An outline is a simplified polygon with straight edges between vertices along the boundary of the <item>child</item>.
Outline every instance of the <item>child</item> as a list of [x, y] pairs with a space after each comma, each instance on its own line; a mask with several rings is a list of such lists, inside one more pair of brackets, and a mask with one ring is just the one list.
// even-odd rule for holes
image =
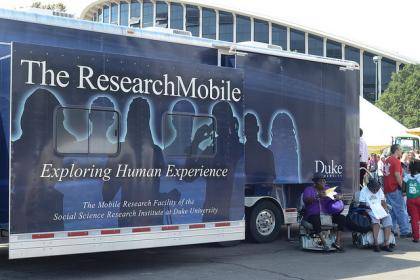
[[408, 212], [411, 217], [411, 223], [413, 235], [413, 242], [419, 242], [420, 234], [419, 230], [420, 224], [419, 225], [420, 219], [420, 160], [415, 160], [410, 162], [409, 166], [410, 174], [408, 174], [404, 177], [404, 181], [406, 185], [407, 199], [407, 206]]

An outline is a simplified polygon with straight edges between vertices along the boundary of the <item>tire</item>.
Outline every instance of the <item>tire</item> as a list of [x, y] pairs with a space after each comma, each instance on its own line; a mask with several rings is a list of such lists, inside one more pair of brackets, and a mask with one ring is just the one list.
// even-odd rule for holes
[[283, 220], [282, 212], [278, 206], [274, 203], [268, 200], [263, 200], [252, 207], [249, 212], [247, 224], [248, 226], [248, 234], [251, 240], [257, 243], [265, 243], [274, 241], [278, 237]]

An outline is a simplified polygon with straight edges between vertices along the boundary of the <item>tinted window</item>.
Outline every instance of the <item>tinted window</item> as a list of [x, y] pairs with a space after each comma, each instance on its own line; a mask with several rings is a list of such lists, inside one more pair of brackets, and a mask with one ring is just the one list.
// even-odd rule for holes
[[[215, 122], [213, 118], [209, 116], [198, 116], [185, 113], [169, 113], [164, 116], [163, 121], [163, 126], [164, 128], [163, 133], [164, 147], [163, 151], [166, 156], [210, 156], [215, 154]], [[203, 135], [204, 139], [197, 147], [193, 147], [191, 140], [194, 139], [195, 132]]]
[[314, 55], [323, 56], [323, 38], [315, 35], [309, 34], [308, 37], [308, 53]]
[[171, 3], [170, 15], [170, 28], [175, 29], [183, 30], [184, 28], [184, 23], [183, 6], [180, 4], [175, 3]]
[[235, 55], [231, 55], [221, 54], [221, 64], [220, 66], [224, 67], [228, 67], [235, 68], [236, 66], [236, 57]]
[[[55, 119], [55, 145], [57, 153], [66, 154], [103, 154], [114, 155], [118, 153], [119, 143], [119, 122], [118, 113], [114, 111], [102, 109], [96, 109], [66, 108], [61, 107], [56, 110]], [[78, 126], [80, 131], [84, 131], [81, 139], [76, 140], [76, 138], [67, 130], [65, 122], [66, 119], [73, 119], [74, 125]]]
[[304, 32], [292, 29], [290, 29], [290, 50], [292, 51], [296, 51], [301, 53], [305, 53], [305, 34]]
[[167, 28], [168, 26], [168, 6], [165, 2], [159, 1], [157, 2], [156, 3], [156, 22], [155, 26]]
[[136, 1], [131, 1], [130, 12], [130, 26], [133, 27], [140, 27], [141, 11], [141, 6], [140, 2]]
[[268, 45], [269, 41], [269, 26], [268, 22], [256, 19], [254, 19], [254, 41], [258, 42], [267, 43]]
[[118, 4], [112, 3], [111, 6], [111, 24], [118, 24]]
[[374, 55], [370, 53], [366, 52], [364, 52], [363, 57], [363, 94], [364, 98], [371, 102], [374, 102], [376, 98], [375, 90], [376, 68], [375, 64], [373, 60]]
[[360, 50], [356, 48], [349, 46], [345, 46], [345, 58], [346, 60], [350, 60], [355, 62], [360, 63]]
[[103, 22], [103, 18], [102, 9], [99, 9], [98, 12], [98, 22]]
[[128, 20], [129, 4], [125, 2], [120, 2], [120, 25], [124, 26], [128, 26]]
[[275, 24], [272, 24], [272, 44], [280, 46], [285, 50], [287, 49], [287, 29], [286, 27]]
[[199, 36], [199, 31], [200, 13], [199, 8], [195, 6], [190, 5], [186, 5], [186, 30], [192, 32], [190, 33], [194, 36]]
[[203, 8], [202, 11], [202, 36], [203, 38], [216, 39], [216, 13], [215, 11], [211, 9]]
[[251, 21], [249, 17], [240, 16], [236, 16], [236, 42], [251, 41]]
[[153, 25], [153, 17], [154, 9], [153, 4], [152, 2], [148, 0], [144, 0], [143, 3], [143, 27], [152, 27]]
[[327, 40], [326, 48], [328, 49], [326, 51], [327, 57], [341, 59], [342, 57], [342, 47], [341, 43], [336, 42], [331, 40]]
[[110, 20], [109, 13], [109, 6], [104, 6], [103, 9], [103, 22], [105, 23], [109, 23], [109, 18]]
[[381, 90], [382, 92], [385, 91], [388, 86], [388, 85], [391, 80], [392, 72], [393, 74], [396, 70], [396, 62], [385, 58], [382, 58], [381, 63]]
[[233, 16], [231, 13], [219, 11], [219, 40], [231, 42], [233, 42]]
[[130, 18], [140, 18], [141, 16], [141, 3], [139, 1], [133, 0], [130, 5]]

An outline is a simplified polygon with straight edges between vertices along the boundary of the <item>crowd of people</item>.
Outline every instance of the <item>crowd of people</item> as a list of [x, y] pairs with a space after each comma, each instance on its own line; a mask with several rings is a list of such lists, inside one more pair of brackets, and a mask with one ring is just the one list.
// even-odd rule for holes
[[[420, 236], [420, 158], [419, 151], [404, 152], [398, 144], [391, 145], [389, 155], [368, 154], [367, 146], [362, 137], [364, 131], [360, 130], [360, 181], [361, 189], [358, 193], [358, 207], [362, 209], [369, 218], [370, 229], [373, 233], [373, 247], [375, 252], [385, 251], [392, 252], [391, 235], [403, 238], [412, 238], [413, 242], [419, 242]], [[313, 228], [312, 232], [319, 236], [324, 251], [330, 251], [329, 245], [321, 233], [321, 214], [327, 214], [331, 216], [332, 220], [337, 226], [337, 235], [331, 246], [340, 252], [344, 251], [341, 240], [341, 234], [346, 226], [347, 218], [342, 213], [344, 207], [339, 194], [335, 195], [333, 199], [325, 193], [331, 188], [326, 184], [325, 174], [315, 173], [313, 177], [314, 185], [306, 187], [302, 196], [304, 204], [303, 219], [311, 224]], [[379, 233], [382, 225], [384, 241], [379, 245]]]
[[413, 242], [418, 242], [420, 237], [419, 235], [420, 205], [420, 154], [419, 150], [404, 152], [399, 144], [393, 144], [390, 148], [390, 153], [378, 155], [373, 153], [368, 156], [367, 146], [363, 138], [363, 131], [360, 129], [360, 166], [367, 169], [361, 171], [361, 184], [366, 183], [369, 176], [364, 176], [367, 170], [371, 176], [379, 182], [380, 191], [383, 191], [385, 200], [387, 205], [391, 206], [388, 211], [392, 220], [392, 231], [399, 234], [400, 238], [413, 238]]

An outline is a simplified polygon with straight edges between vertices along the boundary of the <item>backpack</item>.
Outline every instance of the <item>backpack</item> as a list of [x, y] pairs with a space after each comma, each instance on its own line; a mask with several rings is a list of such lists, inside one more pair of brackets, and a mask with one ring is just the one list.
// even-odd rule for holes
[[372, 227], [371, 220], [368, 214], [367, 213], [365, 208], [354, 207], [354, 205], [350, 208], [349, 212], [346, 217], [346, 225], [348, 229], [355, 232], [366, 233], [370, 231]]
[[420, 184], [416, 178], [411, 178], [406, 181], [407, 197], [407, 199], [410, 199], [420, 197]]

